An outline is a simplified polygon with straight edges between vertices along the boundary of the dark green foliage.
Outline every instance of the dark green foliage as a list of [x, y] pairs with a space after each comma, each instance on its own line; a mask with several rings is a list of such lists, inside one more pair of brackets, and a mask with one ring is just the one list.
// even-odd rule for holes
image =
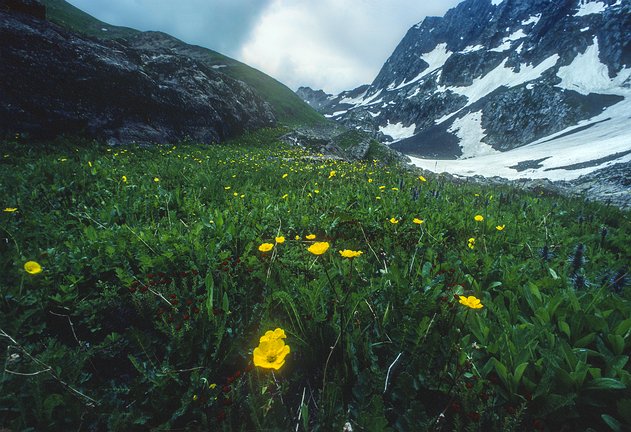
[[[323, 159], [276, 142], [284, 130], [254, 132], [228, 145], [204, 147], [189, 143], [151, 148], [108, 148], [97, 143], [76, 143], [70, 139], [38, 146], [19, 137], [2, 145], [0, 155], [0, 211], [0, 253], [0, 360], [5, 367], [0, 384], [0, 426], [12, 430], [286, 430], [341, 431], [347, 421], [355, 430], [564, 431], [629, 429], [631, 304], [627, 270], [631, 255], [629, 213], [579, 200], [529, 194], [505, 187], [452, 184], [439, 177], [420, 178], [397, 166], [381, 166], [381, 162], [347, 163]], [[252, 353], [265, 331], [284, 328], [291, 351], [284, 365], [273, 374], [252, 364]], [[308, 253], [308, 233], [332, 245], [321, 257]], [[485, 307], [472, 310], [459, 302], [460, 296], [476, 296]], [[34, 275], [24, 272], [23, 264], [31, 259], [41, 264], [44, 271]], [[339, 256], [344, 248], [364, 252], [352, 260]], [[268, 254], [257, 250], [266, 241], [276, 245]]]

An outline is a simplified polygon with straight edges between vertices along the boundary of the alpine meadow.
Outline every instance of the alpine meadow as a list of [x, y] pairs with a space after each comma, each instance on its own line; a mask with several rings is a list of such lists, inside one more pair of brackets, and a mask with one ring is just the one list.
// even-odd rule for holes
[[[232, 58], [162, 33], [108, 25], [61, 0], [0, 0], [0, 387], [0, 432], [35, 431], [375, 431], [479, 431], [631, 431], [631, 238], [629, 177], [631, 128], [623, 121], [631, 92], [630, 22], [619, 20], [631, 6], [621, 1], [465, 0], [440, 18], [430, 17], [412, 28], [372, 84], [335, 95], [303, 87], [296, 93], [272, 77]], [[582, 52], [609, 66], [608, 81], [585, 95], [558, 77]], [[578, 21], [576, 34], [557, 46], [550, 43], [557, 20]], [[430, 155], [454, 152], [445, 163], [471, 163], [450, 173], [432, 172]], [[520, 80], [488, 86], [497, 70], [511, 67]], [[610, 41], [624, 27], [621, 44], [598, 50], [598, 41]], [[595, 30], [582, 30], [586, 19]]]

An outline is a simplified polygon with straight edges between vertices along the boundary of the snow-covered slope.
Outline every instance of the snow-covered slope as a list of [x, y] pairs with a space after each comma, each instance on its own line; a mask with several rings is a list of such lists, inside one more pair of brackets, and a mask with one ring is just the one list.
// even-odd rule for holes
[[[631, 0], [465, 0], [441, 18], [429, 17], [411, 28], [371, 84], [337, 95], [326, 95], [326, 102], [320, 109], [328, 116], [348, 126], [372, 132], [374, 136], [413, 157], [414, 163], [427, 169], [442, 170], [465, 175], [498, 175], [510, 178], [529, 176], [533, 178], [570, 179], [613, 163], [630, 161], [631, 147]], [[309, 100], [309, 90], [303, 89], [303, 98]]]

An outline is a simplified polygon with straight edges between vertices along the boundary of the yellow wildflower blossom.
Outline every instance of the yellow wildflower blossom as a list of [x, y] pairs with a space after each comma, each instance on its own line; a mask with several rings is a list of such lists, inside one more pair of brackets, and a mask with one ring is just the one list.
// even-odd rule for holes
[[480, 300], [474, 296], [468, 296], [470, 297], [463, 296], [459, 296], [459, 303], [460, 303], [470, 308], [475, 309], [479, 309], [483, 307]]
[[364, 253], [361, 251], [355, 251], [347, 249], [340, 251], [339, 252], [342, 257], [351, 259], [357, 257], [358, 257]]
[[418, 218], [415, 218], [411, 221], [414, 223], [418, 225], [425, 223], [423, 222], [425, 221]]
[[496, 230], [501, 231], [503, 231], [505, 229], [505, 225], [503, 224], [504, 225], [500, 225], [496, 226]]
[[24, 264], [24, 268], [27, 273], [32, 274], [37, 274], [41, 272], [42, 268], [40, 264], [34, 261], [29, 261]]
[[481, 215], [476, 215], [474, 218], [474, 220], [479, 222], [484, 221], [484, 217]]
[[321, 255], [325, 253], [329, 248], [330, 246], [328, 242], [317, 242], [313, 244], [308, 248], [309, 252], [315, 255]]
[[400, 220], [395, 218], [396, 217], [393, 217], [388, 221], [392, 224], [398, 224]]
[[271, 243], [262, 243], [258, 248], [259, 251], [264, 252], [268, 252], [273, 249], [274, 245]]
[[253, 359], [254, 365], [262, 368], [278, 370], [284, 365], [286, 356], [290, 353], [290, 346], [285, 344], [284, 340], [286, 336], [283, 330], [278, 328], [274, 331], [268, 331], [265, 335], [260, 338], [259, 345], [253, 352]]
[[312, 240], [316, 239], [316, 235], [314, 234], [308, 234], [305, 238], [308, 240]]
[[7, 208], [4, 208], [3, 212], [11, 213], [17, 211], [17, 208], [9, 207], [5, 207]]
[[275, 237], [275, 239], [276, 243], [281, 244], [283, 244], [285, 241], [285, 237], [283, 236], [277, 236], [279, 237]]
[[468, 246], [470, 249], [474, 249], [475, 245], [475, 238], [469, 238], [468, 241]]

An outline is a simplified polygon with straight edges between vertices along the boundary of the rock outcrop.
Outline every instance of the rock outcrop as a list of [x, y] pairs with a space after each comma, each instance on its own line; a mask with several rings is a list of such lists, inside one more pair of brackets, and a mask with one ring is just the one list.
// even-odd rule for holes
[[[187, 137], [203, 143], [217, 142], [251, 129], [274, 125], [275, 119], [269, 105], [245, 84], [191, 58], [165, 49], [145, 49], [129, 44], [125, 40], [109, 41], [97, 40], [68, 31], [43, 19], [38, 13], [30, 14], [15, 7], [0, 7], [0, 135], [19, 133], [38, 138], [50, 138], [62, 134], [79, 134], [108, 141], [113, 144], [130, 142], [153, 143], [173, 142]], [[14, 4], [20, 0], [12, 0], [1, 4]], [[30, 0], [19, 2], [25, 5], [34, 3]]]

